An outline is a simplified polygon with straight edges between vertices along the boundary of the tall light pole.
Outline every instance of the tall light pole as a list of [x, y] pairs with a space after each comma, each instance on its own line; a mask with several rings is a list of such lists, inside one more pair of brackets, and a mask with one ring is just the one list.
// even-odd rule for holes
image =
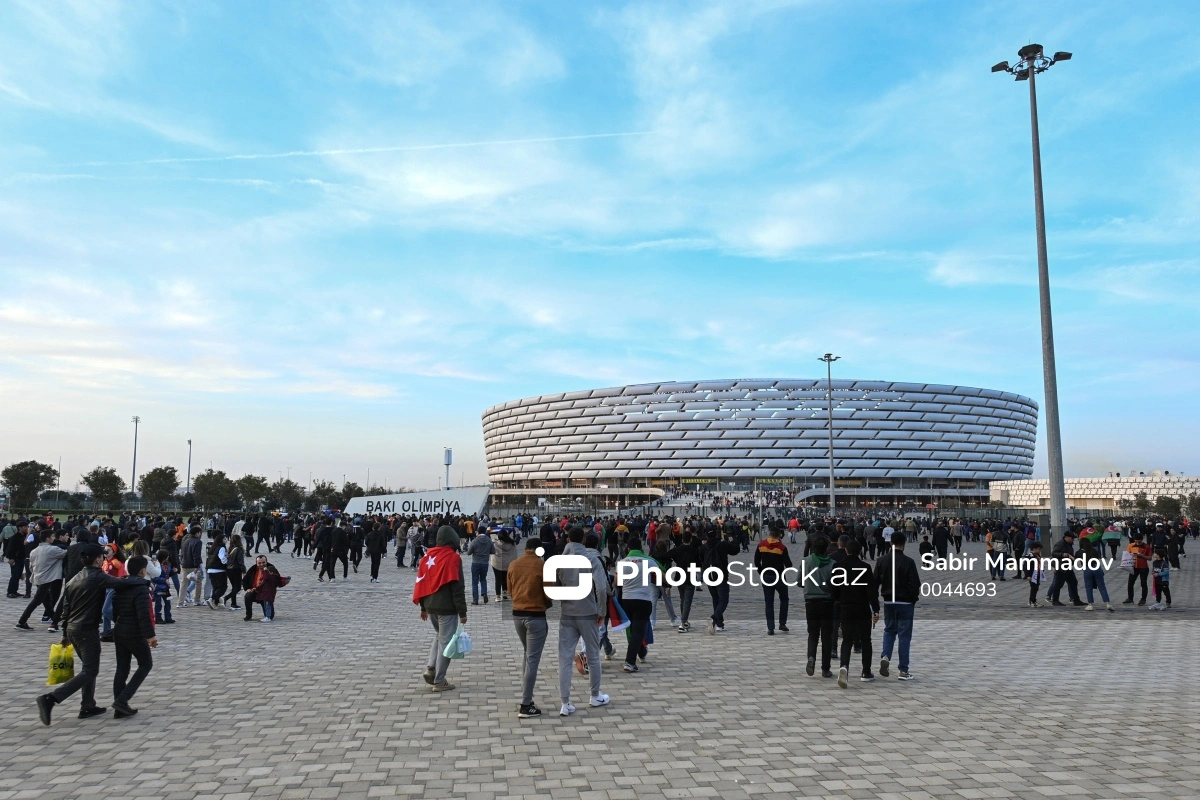
[[823, 357], [817, 359], [826, 363], [827, 367], [828, 424], [829, 442], [829, 507], [831, 516], [836, 516], [835, 492], [834, 443], [834, 428], [832, 394], [831, 364], [841, 358], [830, 353], [826, 353]]
[[1072, 53], [1062, 51], [1056, 52], [1053, 57], [1047, 57], [1041, 44], [1028, 44], [1018, 51], [1019, 61], [1011, 67], [1007, 61], [992, 66], [992, 72], [1004, 72], [1014, 75], [1017, 81], [1029, 81], [1035, 212], [1039, 282], [1041, 334], [1046, 417], [1047, 447], [1049, 479], [1051, 540], [1065, 531], [1065, 485], [1063, 472], [1061, 440], [1048, 266], [1036, 93], [1036, 76], [1057, 62], [1071, 59]]
[[189, 449], [188, 463], [187, 468], [187, 477], [185, 493], [190, 493], [190, 473], [192, 457], [192, 440], [188, 439], [187, 441]]
[[451, 489], [450, 469], [452, 464], [452, 449], [448, 447], [444, 449], [445, 482], [445, 489], [447, 490]]
[[132, 416], [132, 421], [135, 426], [135, 436], [133, 452], [133, 458], [132, 475], [130, 489], [131, 492], [136, 491], [136, 465], [138, 434], [138, 427], [140, 423], [140, 416]]

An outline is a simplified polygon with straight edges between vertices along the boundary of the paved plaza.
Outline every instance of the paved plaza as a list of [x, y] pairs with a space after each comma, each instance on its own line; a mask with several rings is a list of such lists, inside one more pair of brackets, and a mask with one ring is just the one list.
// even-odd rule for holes
[[[193, 608], [176, 611], [177, 625], [160, 627], [155, 669], [133, 703], [142, 712], [132, 720], [75, 719], [75, 698], [56, 708], [53, 727], [39, 724], [33, 700], [43, 689], [51, 633], [12, 630], [23, 601], [4, 601], [0, 798], [126, 798], [133, 800], [416, 797], [640, 799], [658, 797], [970, 798], [1049, 797], [1195, 798], [1200, 795], [1199, 719], [1195, 672], [1200, 652], [1190, 565], [1175, 573], [1175, 612], [1118, 605], [1116, 614], [1069, 608], [1024, 609], [1026, 583], [1008, 580], [994, 599], [925, 600], [918, 606], [910, 684], [887, 679], [839, 690], [833, 680], [805, 677], [803, 603], [794, 591], [789, 634], [766, 637], [759, 589], [736, 589], [725, 633], [712, 638], [700, 629], [711, 604], [698, 593], [692, 633], [681, 635], [663, 624], [640, 675], [621, 674], [618, 661], [604, 662], [608, 708], [588, 709], [585, 679], [575, 676], [575, 716], [558, 718], [556, 628], [553, 621], [535, 696], [546, 717], [517, 720], [519, 646], [504, 605], [470, 608], [475, 652], [449, 669], [457, 690], [433, 695], [421, 679], [431, 635], [410, 600], [414, 573], [385, 560], [382, 585], [369, 585], [365, 569], [346, 583], [320, 584], [308, 563], [285, 553], [274, 561], [296, 580], [280, 592], [275, 624], [243, 623], [240, 613]], [[97, 693], [100, 703], [111, 704], [112, 650], [107, 644]], [[1115, 568], [1108, 577], [1118, 603], [1124, 596], [1124, 574]]]

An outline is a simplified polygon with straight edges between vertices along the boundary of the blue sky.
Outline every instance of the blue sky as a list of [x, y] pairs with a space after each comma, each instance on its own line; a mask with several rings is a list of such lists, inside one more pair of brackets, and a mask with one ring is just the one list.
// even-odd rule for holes
[[14, 2], [0, 3], [0, 461], [62, 459], [65, 487], [97, 463], [128, 471], [134, 413], [142, 417], [138, 470], [166, 463], [185, 469], [188, 437], [196, 442], [193, 468], [319, 477], [435, 487], [444, 445], [456, 448], [455, 482], [484, 480], [479, 414], [488, 406], [523, 396], [622, 383], [738, 377], [807, 377], [821, 374], [820, 353], [838, 353], [838, 377], [966, 384], [1016, 391], [1042, 402], [1027, 89], [988, 69], [1031, 40], [1076, 54], [1041, 77], [1039, 100], [1067, 476], [1156, 467], [1200, 473], [1196, 400], [1200, 387], [1200, 137], [1200, 9], [1195, 4], [914, 2], [554, 3]]

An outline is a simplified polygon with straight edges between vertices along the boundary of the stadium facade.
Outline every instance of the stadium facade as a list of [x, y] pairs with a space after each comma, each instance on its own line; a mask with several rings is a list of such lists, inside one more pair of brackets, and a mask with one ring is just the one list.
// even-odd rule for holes
[[[811, 380], [723, 380], [647, 384], [569, 392], [515, 400], [487, 409], [482, 416], [486, 459], [494, 503], [522, 506], [568, 501], [599, 509], [639, 505], [683, 492], [786, 492], [798, 505], [827, 503], [829, 460], [827, 381]], [[838, 506], [987, 505], [991, 481], [1024, 479], [1032, 475], [1038, 408], [1030, 398], [997, 390], [943, 385], [855, 380], [832, 381], [835, 474]]]

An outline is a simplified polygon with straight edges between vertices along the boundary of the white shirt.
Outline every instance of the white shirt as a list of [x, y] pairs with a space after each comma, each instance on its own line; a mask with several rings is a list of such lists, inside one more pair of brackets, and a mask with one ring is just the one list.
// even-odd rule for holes
[[894, 532], [894, 528], [888, 526], [883, 529], [882, 533], [882, 537], [884, 541], [890, 544], [891, 540], [891, 537]]

